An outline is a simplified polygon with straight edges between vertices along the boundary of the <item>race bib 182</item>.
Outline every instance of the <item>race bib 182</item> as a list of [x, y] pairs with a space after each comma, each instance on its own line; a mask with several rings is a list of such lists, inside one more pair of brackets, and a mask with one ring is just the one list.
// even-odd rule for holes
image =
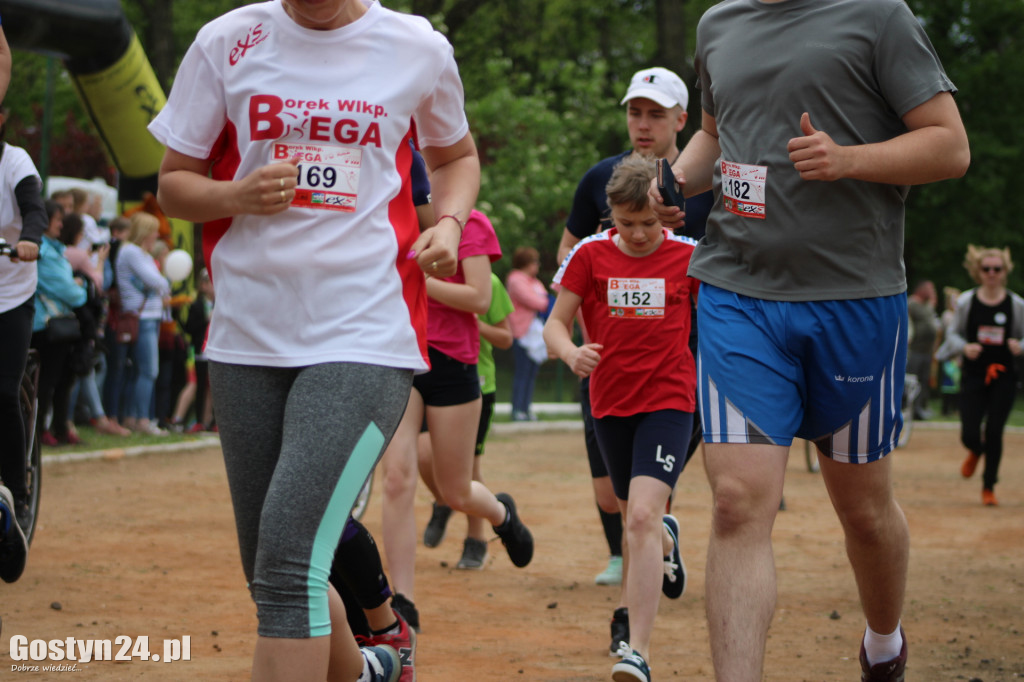
[[765, 219], [766, 215], [765, 198], [767, 167], [730, 162], [722, 160], [721, 165], [723, 201], [723, 205], [726, 210], [735, 214], [745, 217]]

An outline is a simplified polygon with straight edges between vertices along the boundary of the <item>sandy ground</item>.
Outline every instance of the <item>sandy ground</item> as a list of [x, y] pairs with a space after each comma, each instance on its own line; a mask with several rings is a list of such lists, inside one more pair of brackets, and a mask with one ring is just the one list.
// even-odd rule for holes
[[[243, 585], [220, 451], [214, 448], [190, 452], [46, 465], [41, 522], [24, 577], [15, 584], [0, 584], [0, 679], [147, 680], [247, 680], [255, 633], [255, 610]], [[465, 521], [456, 517], [442, 546], [417, 552], [417, 599], [423, 627], [418, 650], [419, 682], [442, 680], [610, 680], [609, 623], [618, 589], [593, 585], [607, 558], [578, 431], [492, 436], [483, 470], [493, 489], [512, 492], [537, 540], [536, 559], [525, 570], [512, 567], [499, 542], [493, 542], [486, 571], [456, 572]], [[998, 509], [981, 507], [979, 480], [963, 481], [957, 471], [962, 455], [955, 432], [918, 426], [908, 447], [896, 453], [897, 491], [912, 528], [912, 564], [904, 623], [911, 643], [907, 682], [958, 680], [1002, 682], [1024, 678], [1024, 435], [1008, 435]], [[774, 682], [856, 680], [858, 642], [864, 626], [840, 531], [819, 476], [806, 471], [801, 444], [790, 459], [786, 491], [787, 510], [778, 516], [774, 536], [779, 585], [778, 607], [768, 643], [766, 679]], [[711, 680], [712, 676], [704, 611], [704, 564], [710, 520], [708, 487], [699, 458], [681, 477], [675, 503], [690, 586], [679, 601], [662, 600], [652, 650], [654, 679]], [[30, 640], [111, 639], [148, 636], [152, 654], [174, 653], [172, 641], [190, 637], [189, 662], [143, 661], [77, 663], [77, 672], [17, 671], [16, 666], [55, 663], [11, 660], [9, 646], [17, 634]], [[376, 493], [364, 521], [379, 536], [381, 496]], [[421, 529], [429, 515], [429, 499], [421, 485], [417, 511]]]

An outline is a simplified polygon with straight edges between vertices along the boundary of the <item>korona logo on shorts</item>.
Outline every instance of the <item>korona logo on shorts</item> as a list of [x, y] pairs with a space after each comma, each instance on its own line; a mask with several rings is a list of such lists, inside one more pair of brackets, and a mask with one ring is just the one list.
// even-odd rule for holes
[[849, 377], [845, 377], [837, 373], [834, 377], [836, 382], [859, 383], [871, 382], [875, 379], [873, 375], [856, 377], [851, 376]]
[[262, 23], [248, 29], [244, 39], [239, 39], [229, 53], [229, 64], [234, 67], [246, 54], [250, 49], [261, 43], [269, 37], [269, 32], [264, 32]]

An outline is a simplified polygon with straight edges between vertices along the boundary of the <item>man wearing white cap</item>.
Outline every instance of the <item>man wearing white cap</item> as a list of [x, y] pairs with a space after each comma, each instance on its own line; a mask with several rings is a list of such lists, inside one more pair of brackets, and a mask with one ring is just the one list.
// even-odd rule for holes
[[[626, 122], [632, 149], [602, 160], [590, 168], [579, 183], [558, 251], [559, 262], [563, 261], [572, 248], [584, 238], [612, 226], [605, 188], [614, 169], [624, 158], [634, 153], [673, 161], [679, 156], [677, 137], [687, 121], [688, 90], [678, 75], [664, 67], [653, 67], [635, 72], [621, 104], [626, 104]], [[595, 583], [605, 585], [623, 584], [622, 519], [609, 476], [597, 444], [590, 412], [588, 379], [581, 382], [581, 407], [583, 412], [585, 439], [597, 505], [611, 556], [607, 568], [595, 578]], [[703, 235], [704, 224], [713, 200], [711, 191], [686, 199], [686, 235], [696, 239]], [[612, 617], [610, 655], [630, 654], [628, 615], [624, 595], [620, 594], [619, 603]], [[677, 577], [685, 582], [685, 574]], [[685, 572], [681, 564], [677, 570]]]
[[[687, 87], [678, 75], [664, 67], [653, 67], [636, 72], [621, 103], [627, 105], [627, 127], [632, 149], [602, 160], [589, 169], [577, 187], [573, 205], [558, 250], [559, 262], [582, 238], [610, 227], [609, 211], [604, 189], [616, 165], [629, 154], [634, 153], [675, 161], [680, 152], [676, 137], [686, 124], [689, 97]], [[697, 239], [702, 235], [704, 222], [710, 209], [711, 193], [686, 200], [686, 235]]]

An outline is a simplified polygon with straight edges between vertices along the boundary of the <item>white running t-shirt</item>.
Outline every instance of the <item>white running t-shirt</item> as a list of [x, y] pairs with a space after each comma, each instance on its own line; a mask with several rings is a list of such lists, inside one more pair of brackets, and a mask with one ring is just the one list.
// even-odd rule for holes
[[[13, 248], [20, 239], [22, 228], [22, 217], [14, 192], [17, 185], [28, 176], [40, 176], [28, 153], [22, 148], [7, 144], [2, 146], [2, 155], [0, 155], [0, 190], [4, 194], [0, 199], [0, 234]], [[6, 256], [0, 256], [0, 313], [12, 310], [34, 296], [37, 285], [37, 263], [24, 261], [13, 262]]]
[[422, 18], [399, 14], [372, 2], [359, 20], [332, 31], [307, 30], [294, 23], [278, 0], [241, 7], [204, 26], [183, 60], [167, 104], [149, 128], [163, 144], [187, 156], [212, 160], [213, 178], [241, 178], [267, 163], [301, 157], [299, 187], [290, 209], [275, 216], [240, 215], [204, 225], [204, 247], [217, 296], [206, 349], [209, 359], [230, 363], [288, 367], [335, 361], [350, 361], [420, 370], [427, 369], [425, 330], [426, 306], [424, 276], [407, 252], [419, 234], [409, 178], [412, 151], [408, 141], [414, 133], [420, 146], [450, 146], [468, 134], [463, 91], [450, 44]]

